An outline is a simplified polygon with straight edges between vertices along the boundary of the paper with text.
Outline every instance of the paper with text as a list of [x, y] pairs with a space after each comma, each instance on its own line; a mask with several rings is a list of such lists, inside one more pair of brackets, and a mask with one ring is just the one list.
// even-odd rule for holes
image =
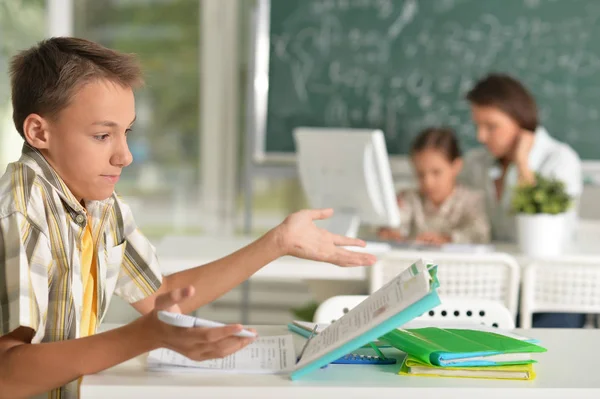
[[201, 361], [194, 361], [178, 353], [168, 349], [162, 348], [150, 352], [147, 362], [148, 369], [162, 371], [197, 372], [222, 372], [246, 374], [272, 374], [285, 373], [292, 369], [296, 362], [296, 358], [292, 335], [284, 335], [282, 336], [273, 336], [259, 337], [256, 341], [239, 351], [224, 358]]
[[430, 283], [432, 279], [430, 275], [425, 262], [419, 261], [404, 271], [328, 327], [311, 339], [296, 368], [300, 368], [372, 329], [374, 327], [395, 315], [425, 296], [430, 292]]

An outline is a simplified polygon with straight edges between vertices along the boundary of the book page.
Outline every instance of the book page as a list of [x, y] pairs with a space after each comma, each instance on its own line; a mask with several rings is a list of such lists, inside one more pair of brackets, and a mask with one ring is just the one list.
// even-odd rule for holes
[[428, 294], [430, 290], [431, 277], [424, 262], [420, 261], [407, 269], [370, 296], [361, 303], [310, 340], [296, 368], [300, 368], [309, 363], [321, 357], [325, 354], [361, 335], [403, 310]]
[[172, 350], [161, 348], [150, 352], [147, 362], [148, 369], [159, 370], [189, 372], [203, 372], [210, 371], [214, 372], [276, 374], [288, 371], [296, 364], [296, 358], [292, 335], [283, 336], [273, 336], [259, 337], [256, 341], [239, 351], [224, 358], [201, 361], [194, 361]]

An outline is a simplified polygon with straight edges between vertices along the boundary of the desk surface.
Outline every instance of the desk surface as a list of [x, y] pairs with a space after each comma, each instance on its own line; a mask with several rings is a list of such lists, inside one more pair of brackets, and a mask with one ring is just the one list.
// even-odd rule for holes
[[[488, 399], [495, 398], [562, 398], [566, 397], [589, 398], [600, 398], [600, 367], [595, 349], [600, 339], [600, 330], [592, 329], [569, 330], [545, 329], [522, 331], [523, 334], [540, 340], [549, 351], [535, 356], [539, 363], [534, 366], [538, 377], [532, 381], [506, 381], [417, 377], [409, 377], [396, 375], [400, 365], [380, 366], [332, 365], [308, 375], [298, 381], [291, 381], [287, 375], [226, 375], [222, 374], [149, 372], [144, 370], [144, 355], [100, 373], [84, 377], [81, 387], [81, 399], [138, 397], [147, 399], [195, 397], [218, 398], [320, 398], [332, 395], [343, 399], [373, 397], [398, 399], [401, 395], [423, 399], [440, 397]], [[264, 326], [256, 328], [262, 335], [277, 335], [290, 333], [282, 326]], [[294, 334], [297, 353], [305, 340]], [[403, 355], [397, 351], [394, 355], [401, 359]]]

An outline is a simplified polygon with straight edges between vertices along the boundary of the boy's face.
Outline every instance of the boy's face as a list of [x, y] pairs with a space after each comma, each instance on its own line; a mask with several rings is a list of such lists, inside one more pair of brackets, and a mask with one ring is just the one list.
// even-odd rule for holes
[[40, 150], [78, 200], [103, 200], [109, 198], [112, 194], [123, 168], [129, 165], [133, 160], [127, 144], [127, 135], [135, 118], [135, 102], [132, 90], [106, 80], [99, 80], [84, 85], [75, 94], [68, 107], [64, 109], [52, 120], [47, 120], [47, 147]]

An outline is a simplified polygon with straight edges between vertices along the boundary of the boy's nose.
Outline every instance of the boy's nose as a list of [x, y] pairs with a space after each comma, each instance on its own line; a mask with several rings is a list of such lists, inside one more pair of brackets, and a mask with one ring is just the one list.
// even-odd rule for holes
[[126, 142], [124, 144], [120, 145], [115, 153], [112, 158], [113, 165], [118, 166], [122, 168], [126, 167], [132, 163], [133, 157], [130, 151]]

